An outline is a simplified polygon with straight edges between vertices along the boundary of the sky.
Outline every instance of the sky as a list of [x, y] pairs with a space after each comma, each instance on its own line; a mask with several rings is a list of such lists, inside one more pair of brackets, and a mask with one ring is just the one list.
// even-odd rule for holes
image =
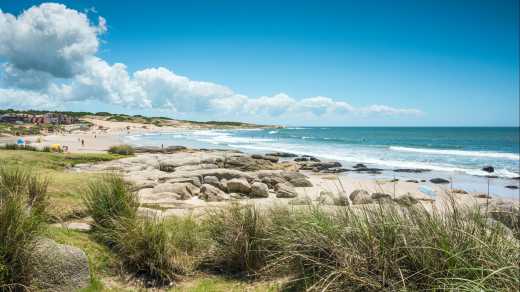
[[81, 0], [50, 3], [42, 1], [0, 0], [0, 108], [102, 111], [202, 120], [227, 120], [290, 125], [341, 126], [519, 126], [519, 0], [508, 0], [294, 1], [124, 1]]

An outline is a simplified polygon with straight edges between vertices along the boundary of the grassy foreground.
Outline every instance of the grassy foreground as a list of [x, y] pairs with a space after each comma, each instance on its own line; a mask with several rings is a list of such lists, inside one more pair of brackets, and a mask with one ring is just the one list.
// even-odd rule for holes
[[[159, 218], [138, 216], [139, 203], [130, 186], [117, 176], [109, 175], [86, 177], [63, 171], [71, 164], [115, 159], [117, 155], [77, 155], [1, 150], [0, 157], [5, 169], [0, 175], [0, 287], [22, 287], [30, 282], [30, 269], [25, 258], [30, 253], [32, 240], [38, 236], [47, 236], [59, 242], [79, 247], [87, 254], [92, 274], [91, 286], [86, 291], [136, 291], [147, 287], [170, 291], [435, 291], [439, 290], [462, 291], [516, 291], [520, 285], [520, 233], [517, 214], [507, 214], [506, 225], [490, 219], [479, 209], [459, 209], [449, 204], [444, 212], [428, 212], [420, 206], [404, 207], [391, 203], [356, 208], [344, 207], [332, 210], [318, 206], [295, 209], [284, 207], [258, 209], [250, 205], [235, 205], [210, 211], [202, 218]], [[92, 230], [88, 233], [47, 226], [52, 204], [64, 204], [93, 218]], [[69, 189], [72, 183], [77, 184], [73, 192]], [[33, 165], [31, 172], [26, 169], [26, 165]]]

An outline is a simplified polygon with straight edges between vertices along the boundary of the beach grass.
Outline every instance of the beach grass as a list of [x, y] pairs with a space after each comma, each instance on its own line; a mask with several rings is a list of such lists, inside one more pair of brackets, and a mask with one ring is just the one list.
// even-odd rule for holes
[[79, 173], [64, 170], [77, 164], [84, 163], [92, 163], [117, 159], [123, 156], [101, 153], [83, 154], [54, 153], [29, 151], [21, 150], [0, 150], [0, 165], [7, 167], [21, 167], [29, 169], [48, 179], [48, 196], [49, 204], [47, 212], [51, 219], [56, 222], [70, 218], [77, 217], [83, 217], [85, 212], [81, 200], [81, 193], [88, 185], [91, 180], [98, 178], [101, 174], [89, 173]]
[[24, 168], [18, 167], [8, 167], [2, 166], [0, 169], [0, 291], [17, 290], [22, 290], [30, 285], [31, 280], [32, 266], [30, 263], [31, 256], [35, 240], [41, 233], [47, 200], [46, 193], [47, 184], [46, 180]]
[[114, 145], [116, 146], [111, 146], [108, 151], [108, 153], [112, 154], [123, 155], [131, 155], [135, 154], [135, 150], [132, 146], [128, 145]]

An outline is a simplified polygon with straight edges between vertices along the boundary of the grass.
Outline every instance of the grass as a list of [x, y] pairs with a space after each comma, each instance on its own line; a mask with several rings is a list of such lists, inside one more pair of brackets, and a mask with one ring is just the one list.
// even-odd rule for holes
[[116, 254], [125, 270], [144, 279], [149, 285], [168, 285], [177, 279], [179, 275], [183, 275], [193, 268], [195, 261], [195, 251], [199, 252], [199, 246], [204, 242], [201, 237], [202, 232], [198, 232], [198, 225], [188, 219], [171, 221], [175, 219], [165, 220], [157, 218], [137, 218], [136, 212], [139, 204], [136, 194], [131, 191], [131, 187], [119, 177], [114, 175], [109, 175], [91, 184], [84, 196], [84, 201], [88, 213], [93, 219], [93, 233], [98, 240], [107, 246]]
[[0, 169], [0, 285], [0, 291], [7, 290], [22, 290], [26, 287], [30, 286], [31, 272], [30, 258], [34, 245], [35, 240], [40, 233], [43, 221], [43, 215], [45, 214], [47, 181], [23, 168], [8, 168], [3, 165]]
[[38, 152], [18, 150], [0, 150], [0, 165], [7, 167], [20, 167], [29, 168], [48, 178], [49, 182], [48, 189], [49, 204], [47, 212], [53, 221], [58, 221], [73, 217], [80, 217], [84, 216], [84, 209], [81, 203], [81, 192], [87, 187], [89, 182], [99, 177], [99, 174], [70, 172], [64, 170], [77, 164], [84, 163], [93, 163], [103, 161], [107, 161], [119, 158], [124, 156], [108, 154], [79, 154]]
[[128, 145], [119, 145], [115, 146], [111, 146], [108, 151], [110, 154], [127, 155], [132, 155], [135, 153], [135, 149], [132, 146]]
[[520, 244], [499, 226], [486, 224], [486, 218], [477, 210], [469, 209], [463, 211], [448, 207], [447, 213], [429, 213], [420, 207], [399, 208], [393, 205], [381, 205], [377, 208], [357, 210], [350, 208], [345, 208], [335, 214], [319, 209], [312, 209], [302, 213], [293, 213], [294, 219], [290, 225], [273, 228], [272, 238], [280, 249], [274, 252], [268, 269], [289, 271], [293, 275], [292, 288], [299, 290], [329, 290], [333, 291], [368, 290], [467, 290], [494, 291], [498, 290], [511, 291], [520, 285], [518, 261], [520, 257]]
[[265, 264], [270, 243], [267, 238], [268, 222], [265, 215], [252, 205], [241, 206], [233, 204], [230, 208], [214, 210], [208, 214], [207, 219], [203, 224], [207, 226], [210, 238], [212, 239], [214, 245], [211, 253], [209, 256], [209, 266], [219, 271], [233, 275], [237, 275], [249, 277], [255, 276]]

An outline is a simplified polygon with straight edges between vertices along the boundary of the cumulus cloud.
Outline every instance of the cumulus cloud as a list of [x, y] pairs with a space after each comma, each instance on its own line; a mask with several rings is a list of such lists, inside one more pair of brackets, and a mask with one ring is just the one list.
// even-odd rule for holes
[[[173, 113], [177, 113], [240, 114], [251, 116], [267, 116], [280, 118], [284, 115], [303, 113], [315, 116], [353, 114], [410, 115], [421, 114], [417, 109], [403, 109], [382, 105], [373, 105], [365, 107], [355, 107], [345, 102], [322, 96], [297, 99], [284, 93], [254, 98], [237, 93], [227, 86], [209, 82], [192, 80], [163, 67], [145, 69], [130, 73], [125, 64], [119, 63], [110, 64], [96, 55], [100, 44], [100, 36], [108, 30], [107, 21], [99, 15], [96, 22], [90, 20], [87, 14], [68, 8], [63, 4], [45, 3], [30, 8], [17, 16], [0, 11], [0, 58], [6, 60], [1, 69], [0, 106], [17, 107], [46, 107], [60, 105], [65, 105], [69, 102], [96, 100], [105, 103], [133, 107], [167, 110]], [[87, 12], [96, 13], [93, 9]]]

